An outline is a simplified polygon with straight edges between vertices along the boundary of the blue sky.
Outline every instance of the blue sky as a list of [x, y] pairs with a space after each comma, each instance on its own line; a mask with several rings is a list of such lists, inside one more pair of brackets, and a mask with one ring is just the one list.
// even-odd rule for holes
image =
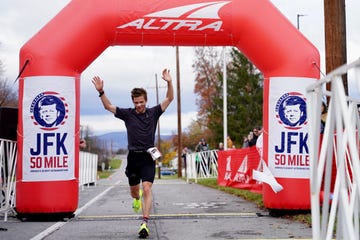
[[[155, 74], [157, 74], [160, 87], [159, 92], [160, 101], [165, 95], [166, 91], [165, 85], [160, 75], [163, 68], [169, 68], [175, 81], [176, 64], [174, 47], [141, 47], [115, 46], [109, 48], [98, 57], [81, 75], [81, 110], [80, 114], [81, 124], [89, 126], [97, 134], [125, 130], [125, 125], [103, 109], [91, 82], [91, 78], [95, 75], [101, 76], [105, 81], [105, 90], [111, 101], [118, 106], [127, 107], [132, 105], [129, 92], [134, 87], [143, 87], [147, 89], [149, 96], [149, 105], [156, 104]], [[69, 0], [0, 0], [0, 7], [0, 59], [5, 62], [6, 70], [5, 75], [10, 81], [14, 81], [18, 73], [19, 49], [66, 5], [71, 1]], [[325, 72], [324, 57], [325, 47], [323, 13], [323, 0], [311, 0], [291, 1], [290, 5], [288, 0], [272, 0], [271, 2], [287, 17], [292, 24], [297, 25], [297, 14], [306, 15], [299, 18], [300, 30], [319, 50], [321, 57], [321, 70]], [[180, 69], [182, 109], [182, 128], [185, 129], [191, 121], [196, 119], [197, 106], [195, 105], [194, 84], [195, 75], [191, 66], [194, 59], [194, 52], [192, 47], [180, 47]], [[360, 16], [357, 12], [360, 7], [360, 0], [347, 0], [347, 31], [348, 63], [360, 58]], [[162, 134], [177, 132], [177, 105], [175, 99], [161, 119], [160, 123]]]

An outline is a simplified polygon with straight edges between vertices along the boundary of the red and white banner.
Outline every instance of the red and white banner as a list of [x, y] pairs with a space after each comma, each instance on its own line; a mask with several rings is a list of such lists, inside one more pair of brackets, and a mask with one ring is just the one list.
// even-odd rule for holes
[[22, 167], [23, 181], [47, 181], [70, 180], [75, 178], [74, 153], [75, 117], [75, 81], [73, 77], [53, 76], [24, 77], [23, 102], [23, 111], [22, 116], [24, 128], [23, 141], [23, 162]]
[[222, 151], [218, 151], [218, 185], [223, 186], [228, 186], [242, 189], [259, 190], [260, 186], [260, 183], [253, 179], [252, 172], [258, 168], [260, 163], [260, 157], [258, 151], [255, 146], [252, 147], [232, 150]]

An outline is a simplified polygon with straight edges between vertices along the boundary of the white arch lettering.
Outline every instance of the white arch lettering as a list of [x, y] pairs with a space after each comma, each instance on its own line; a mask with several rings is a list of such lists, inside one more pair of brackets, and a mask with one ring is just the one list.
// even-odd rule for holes
[[190, 31], [201, 31], [209, 29], [216, 31], [221, 31], [222, 21], [211, 22], [208, 24], [204, 24], [202, 20], [190, 20], [184, 19], [186, 20], [178, 19], [155, 19], [153, 18], [147, 21], [144, 19], [138, 19], [123, 25], [116, 27], [122, 29], [129, 28], [133, 27], [137, 29], [154, 30], [166, 30], [168, 29], [176, 31], [184, 28]]
[[215, 31], [219, 31], [221, 30], [222, 22], [223, 21], [217, 21], [212, 23], [211, 23], [202, 27], [197, 29], [199, 31], [201, 31], [209, 29], [213, 29]]
[[[138, 19], [136, 20], [135, 20], [131, 22], [125, 24], [117, 27], [118, 28], [123, 29], [121, 28], [135, 27], [137, 29], [142, 29], [145, 21], [145, 19]], [[151, 25], [155, 20], [154, 18], [154, 21], [149, 21]], [[156, 29], [158, 29], [157, 27]]]

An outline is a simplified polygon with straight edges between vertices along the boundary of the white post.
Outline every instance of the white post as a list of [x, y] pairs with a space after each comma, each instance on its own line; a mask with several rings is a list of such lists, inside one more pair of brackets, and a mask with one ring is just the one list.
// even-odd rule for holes
[[223, 47], [223, 138], [224, 148], [226, 151], [228, 147], [227, 144], [227, 138], [228, 134], [227, 125], [227, 87], [226, 60], [226, 47]]

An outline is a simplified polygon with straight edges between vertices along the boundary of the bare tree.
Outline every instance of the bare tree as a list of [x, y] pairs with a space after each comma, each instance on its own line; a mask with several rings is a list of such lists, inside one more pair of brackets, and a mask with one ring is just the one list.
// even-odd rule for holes
[[220, 58], [215, 48], [211, 47], [196, 47], [195, 50], [195, 62], [192, 67], [196, 73], [195, 85], [194, 89], [194, 93], [198, 95], [196, 102], [199, 108], [198, 115], [198, 121], [202, 126], [206, 128], [208, 121], [208, 112], [209, 108], [213, 105], [213, 98], [219, 94], [216, 90], [218, 82], [218, 76], [221, 69]]
[[0, 59], [0, 107], [17, 107], [18, 103], [18, 98], [17, 91], [14, 90], [14, 86], [8, 80], [5, 76], [5, 64]]

